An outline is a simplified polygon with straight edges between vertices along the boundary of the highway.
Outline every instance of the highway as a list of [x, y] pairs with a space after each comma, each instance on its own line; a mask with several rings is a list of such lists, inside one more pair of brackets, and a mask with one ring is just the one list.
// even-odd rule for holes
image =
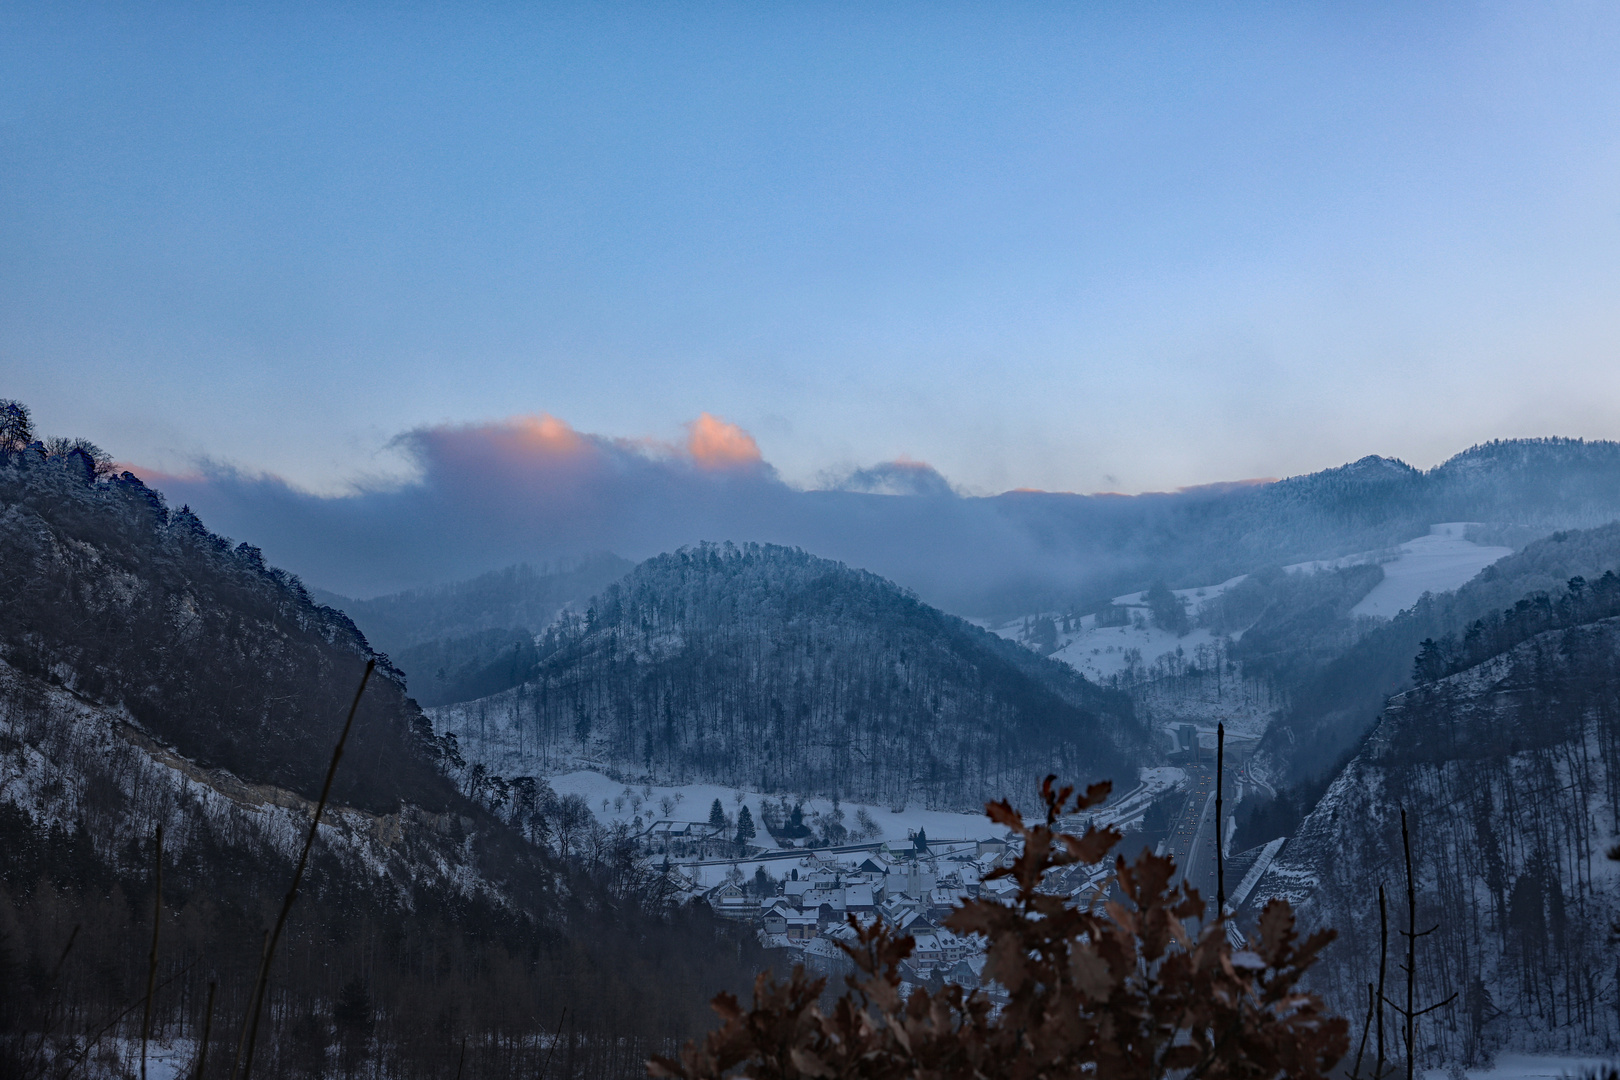
[[[1213, 911], [1217, 888], [1217, 869], [1215, 811], [1215, 753], [1208, 749], [1203, 763], [1184, 767], [1189, 781], [1185, 802], [1168, 838], [1166, 851], [1175, 861], [1178, 868], [1177, 881], [1184, 880], [1199, 891], [1209, 910]], [[1226, 747], [1226, 772], [1224, 812], [1229, 819], [1236, 808], [1237, 779], [1246, 779], [1246, 762], [1256, 744], [1254, 740], [1238, 740], [1228, 735]], [[1236, 882], [1227, 882], [1229, 892]]]

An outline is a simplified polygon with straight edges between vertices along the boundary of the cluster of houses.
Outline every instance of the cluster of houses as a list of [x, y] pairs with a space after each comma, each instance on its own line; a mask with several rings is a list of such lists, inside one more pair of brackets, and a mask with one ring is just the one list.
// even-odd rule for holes
[[1000, 839], [987, 839], [773, 852], [737, 862], [725, 881], [706, 889], [690, 887], [721, 916], [754, 925], [764, 946], [789, 953], [789, 964], [801, 962], [813, 973], [835, 975], [850, 970], [850, 961], [838, 944], [855, 941], [850, 915], [863, 924], [876, 919], [915, 939], [912, 956], [902, 967], [902, 979], [920, 985], [944, 980], [967, 987], [980, 986], [984, 961], [981, 939], [956, 935], [944, 925], [947, 916], [964, 898], [1010, 894], [1017, 890], [1010, 878], [985, 879], [1007, 858], [1007, 843]]

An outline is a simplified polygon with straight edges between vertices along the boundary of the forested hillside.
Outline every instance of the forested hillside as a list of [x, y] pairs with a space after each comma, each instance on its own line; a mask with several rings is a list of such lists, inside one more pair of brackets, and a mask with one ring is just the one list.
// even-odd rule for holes
[[377, 649], [393, 654], [434, 641], [464, 637], [484, 631], [521, 628], [533, 633], [542, 630], [565, 605], [585, 600], [632, 569], [634, 564], [611, 554], [601, 553], [551, 566], [515, 565], [464, 581], [365, 599], [352, 599], [314, 590], [319, 600], [348, 614]]
[[[1412, 824], [1419, 929], [1438, 928], [1418, 944], [1419, 1006], [1457, 995], [1455, 1003], [1422, 1023], [1419, 1042], [1426, 1060], [1484, 1061], [1497, 1047], [1603, 1053], [1620, 1037], [1613, 926], [1620, 909], [1620, 878], [1605, 853], [1620, 832], [1620, 708], [1613, 689], [1620, 684], [1620, 618], [1607, 618], [1534, 634], [1490, 658], [1393, 698], [1369, 740], [1333, 783], [1255, 891], [1255, 897], [1285, 896], [1314, 921], [1339, 928], [1341, 936], [1314, 977], [1346, 1014], [1361, 1016], [1377, 970], [1379, 929], [1376, 890], [1381, 882], [1391, 895], [1391, 973], [1404, 946], [1394, 932], [1406, 927], [1399, 812], [1404, 807]], [[1620, 581], [1608, 578], [1600, 591], [1609, 607], [1620, 597]], [[1518, 636], [1500, 624], [1476, 637], [1482, 652], [1488, 635]], [[1571, 616], [1593, 598], [1582, 596], [1563, 604]]]
[[954, 601], [953, 609], [1007, 619], [1031, 611], [1088, 607], [1163, 579], [1173, 588], [1201, 587], [1265, 567], [1325, 559], [1383, 548], [1427, 534], [1433, 523], [1455, 521], [1487, 523], [1489, 536], [1516, 546], [1556, 530], [1593, 528], [1620, 519], [1620, 443], [1552, 438], [1496, 441], [1469, 448], [1426, 472], [1395, 459], [1372, 456], [1348, 464], [1271, 483], [1213, 485], [1176, 492], [1123, 496], [1012, 492], [989, 499], [998, 512], [1030, 532], [1043, 556], [1061, 553], [1072, 584], [1065, 590], [1040, 583], [1046, 570], [1017, 585], [1013, 567], [998, 594]]
[[971, 809], [1000, 794], [1028, 790], [1033, 778], [1051, 771], [1078, 778], [1131, 776], [1147, 750], [1147, 734], [1133, 718], [1128, 698], [1096, 687], [1068, 669], [928, 606], [879, 577], [785, 547], [704, 545], [651, 559], [597, 597], [588, 611], [547, 631], [534, 675], [520, 687], [489, 698], [434, 711], [436, 727], [457, 734], [464, 752], [500, 774], [544, 774], [582, 761], [662, 782], [712, 781], [770, 792], [818, 793], [877, 802]]
[[314, 590], [316, 599], [349, 615], [373, 645], [386, 654], [405, 675], [409, 691], [421, 704], [430, 706], [483, 697], [517, 684], [538, 658], [533, 640], [566, 605], [581, 603], [632, 568], [631, 563], [605, 552], [544, 569], [520, 564], [461, 582], [360, 600]]
[[[209, 1076], [229, 1066], [262, 940], [291, 878], [291, 866], [370, 647], [344, 615], [313, 603], [297, 580], [265, 566], [254, 549], [216, 536], [130, 475], [100, 476], [88, 455], [50, 455], [40, 446], [0, 455], [0, 851], [0, 1029], [53, 1030], [68, 1054], [95, 1032], [127, 1048], [132, 1020], [101, 1026], [141, 997], [154, 899], [154, 830], [164, 826], [161, 979], [155, 1022], [160, 1038], [197, 1038], [208, 984], [220, 989]], [[697, 909], [668, 910], [659, 877], [635, 869], [623, 837], [587, 827], [567, 859], [540, 842], [557, 801], [537, 782], [517, 787], [523, 798], [503, 808], [525, 831], [463, 795], [441, 769], [444, 748], [392, 673], [380, 668], [362, 697], [308, 880], [279, 953], [259, 1075], [305, 1075], [340, 1043], [347, 1060], [403, 1076], [441, 1074], [469, 1034], [478, 1075], [534, 1074], [539, 1042], [568, 1004], [575, 1072], [623, 1074], [643, 1050], [706, 1024], [701, 1002], [719, 986], [742, 983], [756, 956]], [[16, 1064], [19, 1047], [0, 1038], [0, 1073]]]
[[1595, 595], [1574, 598], [1575, 607], [1559, 609], [1556, 603], [1567, 591], [1571, 579], [1596, 583], [1608, 570], [1620, 570], [1620, 524], [1597, 528], [1556, 533], [1496, 562], [1455, 592], [1423, 597], [1417, 605], [1361, 636], [1340, 655], [1302, 673], [1286, 690], [1290, 702], [1262, 743], [1261, 764], [1280, 786], [1303, 787], [1328, 780], [1331, 772], [1370, 730], [1387, 696], [1412, 685], [1414, 659], [1429, 638], [1448, 656], [1459, 651], [1472, 630], [1476, 640], [1496, 641], [1501, 627], [1530, 627], [1530, 633], [1590, 617]]

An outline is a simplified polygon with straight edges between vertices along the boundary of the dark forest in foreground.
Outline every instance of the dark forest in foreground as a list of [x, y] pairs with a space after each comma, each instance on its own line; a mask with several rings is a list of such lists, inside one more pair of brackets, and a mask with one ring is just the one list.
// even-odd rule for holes
[[[163, 901], [154, 1032], [162, 1040], [198, 1037], [210, 982], [218, 985], [208, 1076], [228, 1070], [266, 930], [287, 890], [300, 838], [369, 649], [345, 616], [314, 603], [297, 579], [268, 567], [250, 545], [232, 546], [128, 474], [102, 475], [92, 454], [13, 449], [0, 464], [0, 763], [8, 792], [0, 817], [0, 995], [8, 1029], [44, 1026], [58, 1055], [103, 1032], [96, 1054], [136, 1033], [140, 1009], [107, 1026], [144, 993], [154, 898], [153, 834], [164, 824]], [[623, 836], [585, 825], [565, 859], [505, 820], [520, 810], [530, 825], [559, 806], [539, 784], [503, 816], [464, 796], [438, 768], [442, 748], [397, 679], [380, 670], [363, 698], [308, 877], [274, 966], [257, 1075], [314, 1076], [323, 1046], [341, 1045], [348, 1064], [374, 1057], [394, 1076], [443, 1076], [467, 1037], [478, 1076], [535, 1075], [542, 1034], [564, 1026], [555, 1071], [583, 1077], [634, 1075], [644, 1054], [707, 1027], [706, 999], [720, 986], [740, 986], [760, 964], [756, 948], [698, 908], [671, 908], [658, 878], [635, 867]]]

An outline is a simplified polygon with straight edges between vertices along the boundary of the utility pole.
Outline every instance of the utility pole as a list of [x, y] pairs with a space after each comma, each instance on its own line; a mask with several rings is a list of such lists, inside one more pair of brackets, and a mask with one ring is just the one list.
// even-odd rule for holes
[[1374, 1075], [1375, 1080], [1381, 1080], [1386, 1059], [1384, 1024], [1384, 1010], [1387, 961], [1387, 906], [1384, 885], [1380, 883], [1378, 891], [1380, 922], [1380, 959], [1377, 990], [1378, 1002], [1376, 1031], [1377, 1035], [1377, 1063]]
[[1401, 811], [1401, 828], [1407, 888], [1408, 928], [1400, 933], [1407, 939], [1406, 978], [1406, 1002], [1404, 1008], [1393, 1002], [1388, 1002], [1405, 1021], [1404, 1034], [1407, 1060], [1406, 1067], [1406, 1080], [1414, 1080], [1416, 1048], [1415, 1043], [1415, 1019], [1450, 1004], [1458, 997], [1455, 992], [1444, 1000], [1420, 1009], [1415, 1007], [1415, 947], [1417, 939], [1431, 934], [1439, 928], [1438, 924], [1424, 931], [1416, 931], [1415, 881], [1412, 868], [1410, 837], [1405, 807]]
[[1224, 775], [1224, 723], [1218, 723], [1217, 732], [1217, 767], [1215, 809], [1217, 878], [1217, 919], [1225, 919], [1226, 896], [1224, 881], [1223, 779]]

